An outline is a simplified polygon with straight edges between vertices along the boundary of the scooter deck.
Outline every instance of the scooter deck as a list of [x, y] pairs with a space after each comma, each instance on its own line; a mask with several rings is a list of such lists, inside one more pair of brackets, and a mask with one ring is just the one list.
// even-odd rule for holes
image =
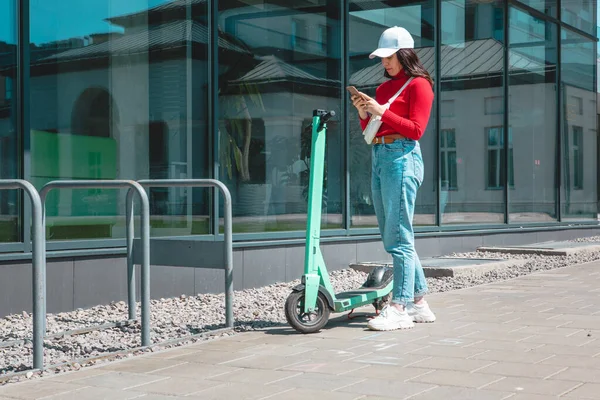
[[376, 300], [389, 294], [393, 286], [393, 282], [387, 283], [389, 284], [378, 287], [359, 288], [348, 291], [335, 294], [334, 308], [336, 312], [340, 312], [366, 305], [372, 304]]

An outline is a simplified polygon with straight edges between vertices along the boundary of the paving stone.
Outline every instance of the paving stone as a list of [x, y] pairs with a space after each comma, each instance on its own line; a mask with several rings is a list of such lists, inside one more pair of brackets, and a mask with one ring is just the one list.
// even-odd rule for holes
[[408, 354], [420, 355], [434, 357], [441, 356], [445, 357], [466, 358], [471, 357], [477, 354], [481, 354], [487, 350], [486, 348], [479, 348], [474, 345], [467, 347], [460, 347], [438, 346], [427, 346], [413, 350], [411, 350]]
[[336, 350], [344, 350], [355, 351], [363, 347], [371, 345], [367, 341], [362, 342], [354, 340], [343, 340], [327, 338], [316, 338], [302, 343], [301, 346], [305, 347], [309, 347], [317, 349]]
[[[554, 357], [555, 356], [542, 353], [537, 353], [533, 351], [525, 352], [502, 351], [498, 350], [489, 350], [473, 356], [470, 359], [504, 362], [511, 362], [531, 364], [539, 363], [546, 359]], [[553, 363], [548, 365], [554, 365]]]
[[[130, 392], [135, 396], [133, 399], [140, 400], [188, 400], [191, 398], [189, 397], [173, 396], [158, 394], [152, 394], [133, 392], [134, 391]], [[106, 399], [102, 398], [102, 400], [113, 400], [111, 399]]]
[[582, 384], [573, 382], [551, 379], [545, 380], [532, 378], [518, 377], [508, 377], [504, 379], [485, 386], [485, 390], [494, 390], [526, 393], [557, 396], [570, 391]]
[[505, 377], [498, 375], [464, 372], [460, 371], [436, 370], [434, 372], [411, 379], [410, 382], [417, 382], [434, 384], [439, 385], [455, 386], [467, 388], [480, 388], [493, 382], [504, 379]]
[[364, 351], [364, 346], [359, 347], [359, 348], [351, 350], [347, 350], [337, 349], [333, 350], [329, 349], [322, 349], [305, 352], [300, 353], [298, 356], [306, 359], [317, 360], [321, 360], [342, 361], [350, 359], [358, 359], [373, 353], [370, 351]]
[[138, 374], [123, 372], [109, 372], [109, 373], [97, 376], [93, 376], [77, 381], [77, 384], [88, 386], [101, 387], [121, 390], [163, 380], [168, 378], [163, 376], [144, 374]]
[[239, 350], [240, 354], [272, 355], [285, 356], [296, 356], [300, 354], [305, 354], [316, 351], [314, 348], [301, 346], [287, 346], [274, 344], [262, 343], [248, 348]]
[[138, 393], [127, 392], [119, 389], [114, 389], [102, 387], [86, 387], [78, 390], [49, 397], [44, 397], [44, 400], [74, 400], [72, 399], [83, 400], [110, 399], [111, 400], [128, 400], [136, 398], [139, 398], [140, 394]]
[[468, 346], [468, 349], [477, 350], [477, 349], [482, 350], [521, 351], [525, 352], [545, 346], [539, 343], [517, 342], [504, 341], [492, 340], [483, 340]]
[[300, 400], [314, 399], [323, 400], [365, 400], [363, 396], [350, 393], [332, 392], [306, 389], [302, 388], [298, 389], [291, 389], [282, 393], [265, 398], [265, 400], [270, 399]]
[[393, 380], [371, 379], [368, 385], [361, 383], [356, 384], [342, 388], [337, 392], [344, 392], [375, 396], [383, 396], [395, 399], [403, 399], [431, 389], [435, 387], [434, 385], [412, 382], [400, 382], [397, 380]]
[[556, 374], [551, 377], [554, 379], [571, 381], [580, 382], [593, 383], [600, 384], [600, 369], [574, 368], [567, 368], [567, 369]]
[[[580, 331], [580, 329], [572, 328], [564, 328], [541, 326], [537, 326], [533, 325], [531, 326], [526, 326], [517, 328], [516, 332], [524, 334], [535, 335], [551, 335], [566, 336], [574, 334]], [[479, 327], [476, 328], [480, 329]]]
[[391, 366], [405, 367], [414, 364], [414, 363], [425, 359], [430, 358], [430, 356], [417, 354], [396, 354], [392, 353], [388, 355], [388, 353], [373, 353], [357, 359], [353, 359], [352, 362], [357, 363], [374, 365]]
[[169, 378], [168, 379], [143, 385], [137, 386], [132, 390], [136, 392], [151, 393], [181, 396], [186, 396], [198, 392], [202, 390], [221, 385], [224, 383], [220, 382], [199, 379]]
[[464, 359], [457, 362], [456, 358], [446, 357], [431, 357], [431, 358], [411, 364], [412, 367], [416, 367], [432, 369], [451, 370], [469, 372], [483, 368], [494, 364], [494, 361], [470, 359]]
[[552, 396], [543, 395], [529, 394], [517, 394], [505, 400], [557, 400], [564, 397]]
[[289, 357], [266, 355], [251, 355], [233, 360], [223, 364], [230, 367], [248, 368], [273, 370], [274, 369], [280, 369], [308, 361], [308, 359], [303, 357]]
[[464, 338], [474, 340], [491, 340], [515, 342], [522, 341], [527, 341], [527, 339], [535, 335], [524, 333], [518, 333], [520, 332], [513, 333], [498, 331], [475, 331], [459, 337], [460, 339]]
[[543, 344], [531, 350], [532, 352], [545, 353], [545, 354], [561, 356], [564, 355], [573, 356], [577, 356], [592, 357], [600, 355], [600, 349], [596, 348], [561, 345]]
[[363, 368], [342, 374], [341, 376], [351, 376], [369, 379], [397, 380], [406, 381], [412, 378], [425, 374], [433, 372], [432, 369], [409, 367], [405, 367], [390, 365], [368, 365]]
[[582, 346], [587, 344], [591, 341], [589, 337], [562, 336], [556, 335], [534, 335], [526, 338], [521, 341], [524, 343], [549, 344], [554, 345], [578, 346]]
[[231, 373], [223, 374], [210, 378], [210, 380], [228, 382], [232, 382], [264, 384], [274, 383], [293, 376], [301, 375], [301, 372], [271, 370], [251, 369], [243, 368]]
[[574, 367], [590, 369], [596, 369], [600, 375], [600, 358], [596, 357], [574, 356], [563, 355], [559, 356], [553, 355], [553, 356], [546, 358], [542, 361], [540, 361], [540, 364], [560, 366], [569, 367]]
[[191, 378], [208, 379], [212, 379], [221, 375], [238, 372], [242, 370], [239, 368], [222, 365], [216, 365], [196, 363], [186, 363], [181, 365], [160, 370], [154, 373], [156, 376], [170, 377]]
[[220, 364], [251, 357], [253, 357], [253, 354], [219, 351], [203, 350], [196, 353], [180, 356], [175, 358], [170, 361], [175, 362], [179, 362], [180, 364], [186, 362], [192, 362], [206, 364]]
[[74, 371], [66, 373], [62, 373], [49, 376], [51, 377], [45, 378], [49, 381], [60, 382], [76, 382], [83, 379], [94, 376], [98, 376], [109, 373], [112, 371], [96, 368], [85, 368], [78, 371]]
[[331, 375], [324, 377], [324, 374], [315, 373], [302, 373], [302, 374], [289, 377], [275, 382], [274, 385], [288, 388], [301, 388], [317, 390], [328, 390], [333, 391], [365, 381], [367, 378], [362, 377], [344, 375], [340, 376]]
[[178, 365], [184, 364], [184, 361], [156, 359], [148, 357], [140, 357], [114, 363], [110, 363], [103, 366], [99, 369], [111, 371], [117, 371], [135, 373], [151, 373], [158, 370]]
[[148, 357], [152, 358], [167, 359], [171, 359], [182, 356], [189, 355], [200, 352], [200, 349], [193, 349], [189, 347], [181, 347], [183, 348], [171, 349], [165, 350], [153, 353]]
[[225, 399], [248, 400], [256, 400], [275, 395], [275, 398], [284, 398], [283, 393], [288, 392], [289, 388], [272, 385], [263, 385], [248, 383], [228, 382], [192, 394], [192, 395], [186, 398], [209, 400], [221, 400]]
[[290, 371], [309, 372], [316, 372], [328, 375], [339, 375], [363, 368], [365, 364], [361, 364], [360, 362], [348, 361], [345, 362], [341, 361], [334, 361], [328, 362], [324, 360], [309, 360], [284, 367], [279, 369]]
[[540, 378], [545, 378], [554, 375], [564, 369], [564, 367], [553, 366], [549, 365], [543, 365], [537, 364], [533, 368], [531, 364], [504, 362], [498, 362], [496, 363], [478, 370], [479, 373], [487, 373], [505, 376]]
[[585, 383], [574, 390], [568, 393], [563, 397], [573, 399], [598, 399], [598, 393], [600, 393], [600, 384], [590, 383]]
[[448, 386], [439, 386], [410, 398], [410, 400], [435, 400], [446, 399], [469, 400], [501, 400], [505, 399], [513, 393], [508, 392], [488, 391], [486, 390], [470, 389]]
[[33, 382], [27, 382], [16, 384], [5, 385], [0, 387], [0, 396], [13, 397], [24, 399], [36, 399], [47, 396], [54, 396], [71, 392], [73, 392], [84, 387], [84, 386], [72, 383], [55, 382], [44, 380], [37, 380]]

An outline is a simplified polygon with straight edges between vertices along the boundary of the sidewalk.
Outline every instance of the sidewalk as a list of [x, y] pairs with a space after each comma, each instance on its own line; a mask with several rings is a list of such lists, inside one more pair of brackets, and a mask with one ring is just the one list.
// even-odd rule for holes
[[[345, 315], [336, 316], [321, 333], [312, 335], [301, 335], [284, 326], [259, 332], [242, 333], [229, 338], [210, 341], [42, 379], [0, 387], [0, 399], [141, 399], [145, 400], [212, 399], [294, 399], [369, 400], [382, 399], [441, 400], [501, 400], [576, 399], [600, 399], [600, 261], [589, 264], [535, 274], [513, 280], [429, 296], [429, 302], [439, 318], [435, 324], [417, 325], [414, 330], [380, 333], [367, 330], [364, 315], [349, 322]], [[363, 310], [372, 314], [372, 307]]]

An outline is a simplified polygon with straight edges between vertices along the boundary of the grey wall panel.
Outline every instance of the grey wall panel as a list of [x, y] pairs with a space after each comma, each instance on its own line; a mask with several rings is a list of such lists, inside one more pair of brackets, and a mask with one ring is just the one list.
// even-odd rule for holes
[[468, 235], [470, 236], [462, 236], [461, 239], [461, 252], [470, 252], [474, 251], [479, 247], [483, 245], [483, 237], [480, 235], [472, 235], [474, 236]]
[[286, 262], [285, 277], [285, 281], [289, 282], [296, 279], [300, 279], [304, 271], [305, 248], [302, 246], [290, 246], [285, 249], [286, 253], [285, 256]]
[[[194, 294], [205, 293], [223, 293], [225, 289], [224, 282], [224, 270], [204, 269], [194, 269]], [[238, 288], [233, 290], [239, 290]]]
[[[104, 304], [114, 301], [127, 301], [126, 264], [125, 258], [109, 257], [92, 259], [87, 257], [57, 260], [48, 259], [48, 311], [53, 313]], [[237, 290], [262, 286], [278, 282], [288, 282], [300, 278], [303, 272], [304, 247], [298, 245], [289, 247], [257, 248], [234, 249], [234, 288]], [[474, 251], [479, 244], [494, 245], [524, 244], [552, 240], [566, 240], [577, 237], [600, 235], [600, 229], [585, 229], [529, 232], [508, 234], [502, 233], [483, 235], [432, 237], [416, 238], [417, 253], [422, 257], [438, 256], [453, 252]], [[151, 270], [151, 294], [153, 299], [199, 293], [222, 293], [224, 286], [223, 270], [216, 270], [153, 266]], [[18, 264], [0, 264], [0, 317], [13, 313], [31, 312], [31, 267], [30, 263]], [[324, 244], [322, 249], [328, 268], [332, 270], [344, 267], [353, 261], [353, 256], [358, 261], [390, 261], [391, 257], [386, 253], [380, 240], [362, 241]], [[140, 297], [140, 267], [136, 265], [136, 293], [138, 301]]]
[[74, 264], [73, 260], [63, 260], [65, 261], [47, 262], [47, 313], [58, 313], [67, 310], [73, 309], [74, 305]]
[[284, 282], [286, 277], [286, 251], [285, 247], [272, 247], [274, 248], [251, 249], [245, 249], [243, 257], [243, 263], [244, 273], [243, 284], [244, 288], [253, 288], [280, 282]]
[[440, 242], [439, 238], [431, 237], [426, 237], [424, 238], [420, 238], [415, 241], [415, 246], [417, 253], [420, 257], [430, 257], [435, 256], [440, 254], [439, 250]]
[[188, 295], [195, 295], [195, 283], [194, 268], [159, 266], [152, 265], [150, 269], [151, 270], [150, 279], [150, 291], [152, 299], [166, 298], [173, 297], [177, 297], [183, 294]]
[[31, 314], [32, 308], [32, 269], [31, 264], [4, 264], [0, 266], [0, 316], [16, 313], [20, 313], [24, 310]]
[[322, 247], [322, 252], [327, 268], [331, 271], [348, 268], [349, 264], [356, 262], [357, 256], [356, 243], [337, 243], [335, 244], [324, 244]]
[[[202, 293], [223, 293], [225, 286], [225, 270], [203, 269], [199, 269], [199, 268], [194, 271], [195, 294]], [[241, 290], [243, 286], [244, 269], [243, 268], [243, 250], [233, 250], [233, 276], [234, 290]]]
[[356, 244], [356, 259], [358, 262], [373, 261], [391, 261], [391, 256], [386, 252], [382, 243], [379, 239], [378, 241], [362, 241]]
[[[98, 259], [92, 259], [76, 260], [74, 267], [74, 308], [85, 308], [113, 301], [127, 301], [127, 270], [125, 258], [100, 258]], [[139, 272], [135, 278], [139, 279]]]

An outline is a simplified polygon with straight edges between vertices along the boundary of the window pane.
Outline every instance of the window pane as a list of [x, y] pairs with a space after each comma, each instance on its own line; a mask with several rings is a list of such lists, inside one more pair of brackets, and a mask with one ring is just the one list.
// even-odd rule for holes
[[[556, 17], [557, 5], [557, 0], [518, 0], [522, 3], [537, 10], [545, 13], [551, 16]], [[569, 0], [561, 0], [564, 2]], [[579, 1], [581, 0], [574, 0]]]
[[514, 157], [509, 155], [517, 164], [513, 167], [519, 172], [514, 181], [512, 170], [509, 170], [509, 179], [514, 182], [514, 190], [510, 190], [510, 220], [516, 222], [537, 222], [552, 221], [556, 219], [556, 125], [556, 99], [557, 30], [555, 25], [538, 19], [511, 6], [510, 12], [509, 91], [511, 104], [509, 118], [512, 134]]
[[[208, 137], [206, 128], [207, 90], [206, 3], [158, 0], [133, 0], [127, 1], [97, 0], [92, 3], [75, 0], [31, 0], [31, 167], [33, 184], [38, 188], [49, 181], [59, 179], [99, 179], [200, 178], [207, 176]], [[124, 238], [125, 190], [92, 190], [59, 190], [51, 192], [47, 200], [48, 236], [53, 239]], [[181, 235], [207, 232], [207, 190], [155, 189], [150, 190], [152, 236]], [[231, 44], [232, 50], [244, 52], [237, 45]]]
[[220, 177], [228, 186], [232, 194], [234, 207], [234, 230], [238, 232], [252, 232], [306, 230], [306, 220], [311, 148], [311, 121], [314, 108], [334, 110], [338, 116], [327, 124], [326, 168], [323, 201], [323, 228], [341, 228], [343, 223], [342, 212], [344, 165], [343, 138], [340, 132], [341, 108], [341, 57], [340, 12], [339, 1], [329, 0], [298, 5], [291, 1], [282, 6], [266, 2], [257, 3], [221, 0], [219, 4], [219, 24], [231, 42], [219, 57], [219, 93]]
[[[0, 5], [0, 179], [12, 179], [19, 178], [20, 160], [18, 143], [21, 141], [15, 128], [16, 106], [13, 80], [16, 76], [16, 48], [17, 42], [15, 1], [2, 1]], [[0, 191], [0, 242], [11, 242], [20, 241], [20, 206], [20, 194], [16, 191]]]
[[[503, 1], [443, 0], [441, 9], [442, 29], [441, 69], [442, 73], [441, 84], [441, 129], [452, 129], [453, 134], [448, 138], [448, 146], [456, 149], [450, 161], [449, 187], [457, 188], [448, 197], [448, 201], [442, 205], [442, 223], [448, 224], [483, 223], [504, 223], [504, 197], [502, 191], [488, 189], [498, 187], [498, 149], [504, 113], [504, 93], [502, 80], [504, 65]], [[449, 101], [456, 102], [455, 118], [445, 118], [444, 105]]]
[[596, 13], [597, 0], [561, 0], [561, 20], [583, 31], [596, 35], [596, 18], [595, 11]]
[[562, 220], [589, 220], [597, 218], [597, 168], [592, 167], [597, 165], [597, 148], [598, 144], [597, 127], [596, 91], [594, 87], [594, 80], [596, 72], [594, 56], [594, 47], [595, 43], [563, 28], [562, 33], [561, 71], [563, 92], [563, 120], [562, 179], [563, 183], [561, 188], [562, 204]]
[[[435, 80], [434, 51], [433, 42], [434, 0], [423, 1], [397, 2], [398, 6], [391, 7], [384, 2], [372, 0], [351, 0], [349, 5], [350, 9], [349, 37], [349, 75], [349, 83], [370, 96], [375, 97], [375, 89], [386, 80], [383, 68], [379, 59], [369, 59], [369, 54], [376, 48], [381, 33], [390, 26], [402, 26], [410, 32], [415, 41], [415, 50], [425, 68]], [[348, 117], [350, 134], [350, 196], [353, 227], [376, 227], [377, 223], [371, 195], [371, 147], [364, 143], [356, 110], [351, 105]], [[427, 128], [419, 142], [424, 162], [424, 182], [417, 197], [414, 221], [414, 225], [431, 225], [436, 223], [435, 217], [437, 202], [436, 159], [437, 155], [434, 113], [433, 108]]]

